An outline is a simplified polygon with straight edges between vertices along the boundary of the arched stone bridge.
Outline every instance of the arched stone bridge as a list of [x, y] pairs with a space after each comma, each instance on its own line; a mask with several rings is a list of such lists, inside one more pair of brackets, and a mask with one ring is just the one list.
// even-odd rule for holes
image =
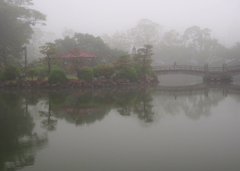
[[157, 75], [176, 74], [181, 74], [190, 75], [201, 76], [205, 79], [203, 80], [211, 80], [209, 81], [216, 80], [220, 80], [218, 81], [227, 80], [231, 80], [233, 75], [234, 76], [240, 74], [240, 65], [230, 66], [228, 66], [225, 64], [224, 63], [222, 67], [208, 67], [207, 63], [203, 66], [198, 66], [180, 65], [176, 65], [176, 62], [174, 65], [168, 66], [154, 66], [153, 68], [155, 72]]

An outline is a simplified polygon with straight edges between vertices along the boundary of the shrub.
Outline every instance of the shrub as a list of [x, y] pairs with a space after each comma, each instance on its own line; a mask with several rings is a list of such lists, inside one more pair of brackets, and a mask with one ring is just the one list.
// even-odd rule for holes
[[100, 65], [102, 64], [92, 67], [93, 71], [94, 77], [100, 77], [102, 74], [102, 70], [100, 69], [104, 67], [104, 65]]
[[5, 80], [15, 80], [21, 73], [20, 69], [19, 68], [19, 67], [11, 65], [10, 65], [6, 67], [5, 67], [3, 71], [1, 72], [2, 76], [2, 79]]
[[35, 68], [38, 70], [39, 74], [40, 77], [44, 77], [48, 76], [48, 68], [46, 66], [43, 66]]
[[[55, 65], [51, 65], [51, 70], [54, 69], [61, 69], [59, 66]], [[47, 67], [49, 66], [44, 66]]]
[[114, 67], [109, 65], [105, 65], [105, 66], [101, 68], [102, 75], [106, 78], [108, 79], [111, 78], [111, 77], [114, 73]]
[[95, 66], [91, 69], [93, 69], [94, 76], [97, 77], [104, 76], [106, 78], [110, 78], [114, 73], [114, 67], [109, 65], [104, 65], [100, 64], [100, 65]]
[[36, 68], [31, 68], [27, 70], [26, 75], [32, 78], [33, 81], [33, 77], [36, 76], [36, 78], [39, 74], [39, 70]]
[[136, 64], [132, 67], [134, 67], [137, 73], [138, 77], [141, 77], [142, 75], [141, 67], [142, 69], [141, 65], [137, 64]]
[[147, 69], [147, 74], [149, 75], [151, 75], [155, 72], [151, 69]]
[[[144, 73], [142, 71], [142, 65], [138, 64], [136, 64], [132, 67], [134, 67], [138, 75], [138, 77], [141, 77]], [[152, 69], [148, 68], [147, 67], [145, 74], [150, 75], [152, 75], [154, 72]]]
[[57, 83], [57, 82], [61, 83], [65, 83], [67, 79], [65, 71], [61, 69], [55, 69], [51, 70], [51, 71], [49, 75], [48, 80], [50, 83]]
[[112, 64], [114, 64], [114, 68], [118, 70], [122, 70], [120, 69], [131, 67], [132, 63], [131, 65], [132, 62], [131, 57], [130, 55], [125, 55], [118, 57], [118, 59]]
[[80, 79], [84, 79], [85, 80], [93, 78], [93, 69], [88, 67], [83, 67], [85, 68], [81, 68], [79, 69], [77, 75], [79, 80]]
[[117, 73], [117, 77], [122, 79], [123, 78], [128, 79], [132, 81], [133, 81], [137, 80], [138, 76], [136, 71], [134, 67], [130, 67], [128, 68], [122, 69]]
[[[42, 77], [47, 77], [48, 75], [48, 66], [44, 65], [46, 66], [40, 66], [35, 68], [38, 70], [39, 70], [39, 76]], [[51, 65], [51, 70], [58, 69], [62, 69], [56, 65]]]

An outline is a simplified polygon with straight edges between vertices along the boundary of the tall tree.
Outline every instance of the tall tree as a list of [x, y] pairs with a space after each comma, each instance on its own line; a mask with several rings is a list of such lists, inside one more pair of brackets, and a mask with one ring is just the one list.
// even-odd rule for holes
[[211, 40], [211, 30], [207, 28], [203, 29], [197, 26], [193, 26], [185, 30], [184, 35], [183, 34], [182, 39], [185, 45], [195, 51], [201, 51], [207, 48], [208, 46], [207, 42]]
[[141, 19], [138, 23], [136, 27], [128, 31], [128, 34], [130, 38], [132, 43], [137, 46], [140, 47], [141, 47], [144, 45], [153, 45], [157, 44], [160, 40], [160, 31], [161, 27], [159, 24], [147, 19]]
[[154, 57], [156, 61], [167, 63], [172, 65], [175, 62], [179, 63], [182, 61], [188, 62], [188, 60], [186, 58], [186, 49], [181, 38], [181, 34], [174, 30], [172, 30], [168, 32], [165, 32], [161, 41], [158, 45], [154, 47], [154, 51], [155, 53]]
[[36, 60], [42, 57], [44, 56], [38, 51], [40, 51], [39, 47], [43, 45], [47, 42], [51, 42], [55, 40], [55, 34], [51, 32], [47, 32], [42, 30], [42, 29], [35, 27], [33, 29], [34, 33], [33, 33], [29, 42], [29, 44], [27, 44], [28, 56], [28, 62], [31, 61]]
[[53, 56], [56, 52], [56, 48], [54, 43], [48, 42], [49, 43], [45, 43], [45, 45], [41, 46], [40, 49], [41, 49], [40, 52], [41, 53], [45, 55], [46, 55], [45, 60], [47, 62], [48, 68], [48, 74], [50, 74], [51, 68], [51, 63]]
[[10, 4], [15, 5], [20, 5], [18, 6], [25, 5], [33, 5], [32, 0], [2, 0], [0, 1], [4, 1]]
[[116, 49], [112, 49], [106, 44], [103, 41], [100, 37], [93, 37], [95, 36], [89, 34], [75, 33], [73, 37], [68, 37], [68, 36], [63, 39], [61, 39], [55, 40], [57, 49], [58, 49], [58, 53], [66, 53], [71, 51], [74, 49], [78, 48], [82, 50], [84, 50], [102, 57], [102, 60], [106, 62], [106, 63], [110, 63], [116, 60], [117, 58], [118, 57], [122, 55], [126, 55], [127, 53], [123, 51]]
[[152, 60], [151, 57], [153, 54], [152, 50], [153, 46], [149, 45], [144, 45], [144, 48], [141, 48], [137, 50], [137, 54], [135, 55], [134, 60], [141, 66], [141, 70], [142, 74], [146, 74], [148, 69], [152, 68], [151, 67]]
[[167, 46], [181, 46], [183, 43], [181, 39], [181, 37], [180, 33], [174, 30], [170, 30], [169, 32], [165, 32], [161, 41], [161, 43]]
[[78, 47], [76, 44], [76, 40], [75, 39], [68, 36], [67, 36], [62, 39], [56, 39], [55, 42], [57, 50], [57, 53], [60, 54], [67, 53]]
[[108, 55], [108, 53], [110, 50], [109, 46], [103, 42], [103, 40], [99, 37], [95, 37], [92, 35], [88, 34], [76, 33], [74, 36], [77, 45], [80, 49], [85, 50], [92, 53], [96, 54], [103, 57]]
[[31, 4], [31, 0], [6, 0], [8, 1], [1, 0], [0, 3], [0, 61], [2, 66], [6, 66], [10, 63], [9, 60], [15, 60], [20, 59], [21, 55], [22, 47], [25, 44], [27, 44], [33, 33], [31, 26], [39, 23], [41, 24], [45, 24], [41, 22], [44, 21], [46, 17], [46, 16], [41, 13], [38, 11], [24, 7], [22, 6], [25, 5]]
[[237, 44], [236, 42], [234, 46], [230, 48], [230, 53], [231, 51], [230, 55], [231, 53], [232, 60], [240, 60], [240, 42], [237, 42]]
[[212, 38], [211, 35], [211, 30], [207, 28], [203, 29], [197, 26], [193, 26], [187, 29], [186, 29], [182, 37], [183, 42], [186, 47], [187, 47], [189, 56], [189, 60], [193, 60], [198, 63], [206, 63], [204, 62], [211, 63], [212, 61], [216, 61], [218, 57], [216, 54], [217, 54], [217, 50], [221, 47], [217, 40]]
[[75, 33], [74, 30], [66, 28], [64, 28], [62, 34], [63, 37], [68, 37], [66, 36], [70, 37], [73, 37]]
[[115, 32], [112, 36], [106, 35], [108, 34], [104, 34], [100, 37], [104, 40], [104, 42], [108, 44], [109, 47], [113, 49], [117, 49], [122, 50], [128, 52], [130, 49], [131, 45], [131, 41], [129, 37], [126, 32], [120, 32], [119, 31]]
[[121, 56], [113, 63], [115, 68], [119, 70], [124, 69], [125, 69], [131, 66], [132, 61], [131, 60], [130, 55], [124, 55], [122, 56]]

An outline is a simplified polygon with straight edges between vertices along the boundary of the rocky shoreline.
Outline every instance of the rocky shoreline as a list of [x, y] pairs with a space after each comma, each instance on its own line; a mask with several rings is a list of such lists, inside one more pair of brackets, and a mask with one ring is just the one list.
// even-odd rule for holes
[[20, 79], [19, 79], [15, 82], [0, 82], [0, 88], [3, 89], [51, 89], [60, 88], [58, 89], [73, 88], [99, 88], [124, 87], [146, 86], [148, 86], [155, 85], [159, 83], [158, 79], [156, 75], [151, 75], [153, 76], [145, 76], [141, 78], [134, 82], [129, 81], [131, 80], [125, 79], [106, 79], [103, 77], [95, 78], [88, 80], [86, 80], [68, 79], [66, 83], [57, 83], [51, 84], [47, 81], [46, 80], [45, 82], [43, 78], [38, 78], [37, 80], [31, 81], [27, 81]]

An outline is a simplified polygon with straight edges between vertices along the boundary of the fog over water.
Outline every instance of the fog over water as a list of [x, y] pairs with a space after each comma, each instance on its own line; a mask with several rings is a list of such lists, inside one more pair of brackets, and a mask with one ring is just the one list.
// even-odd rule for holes
[[220, 41], [224, 46], [231, 46], [236, 42], [240, 40], [240, 10], [239, 12], [240, 4], [239, 0], [189, 0], [123, 0], [119, 1], [105, 0], [90, 0], [86, 1], [80, 0], [70, 0], [66, 1], [62, 0], [54, 0], [48, 1], [44, 0], [34, 0], [34, 8], [47, 15], [47, 25], [42, 29], [53, 32], [58, 36], [60, 36], [64, 28], [68, 28], [81, 33], [88, 33], [96, 36], [100, 36], [104, 33], [112, 34], [117, 31], [125, 31], [135, 26], [140, 19], [149, 19], [163, 26], [162, 29], [162, 33], [163, 33], [172, 29], [176, 29], [177, 31], [182, 32], [187, 28], [196, 25], [202, 28], [208, 28], [214, 31], [212, 35]]

